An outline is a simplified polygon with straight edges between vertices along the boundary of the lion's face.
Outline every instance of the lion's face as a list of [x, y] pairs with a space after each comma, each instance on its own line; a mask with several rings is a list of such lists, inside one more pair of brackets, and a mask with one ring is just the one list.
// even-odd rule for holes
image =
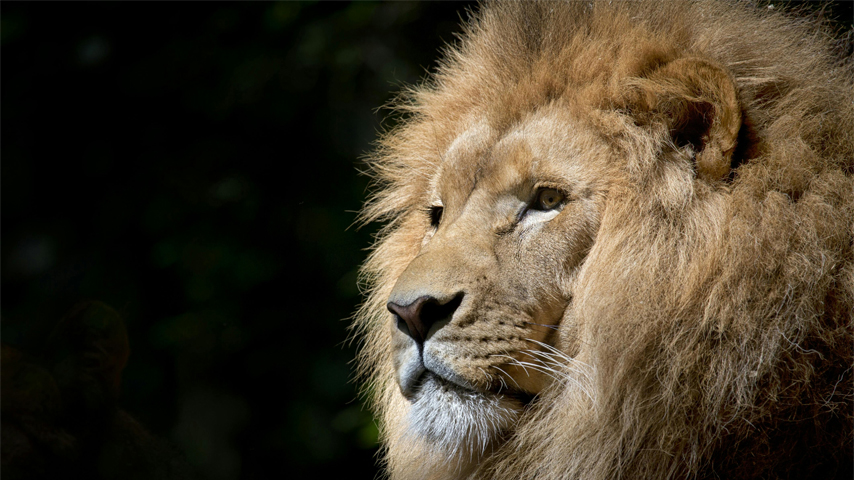
[[369, 163], [379, 186], [365, 207], [363, 219], [387, 221], [362, 272], [370, 294], [354, 325], [364, 340], [359, 362], [380, 421], [385, 462], [392, 479], [502, 478], [586, 479], [637, 478], [850, 478], [852, 328], [852, 221], [854, 208], [852, 127], [850, 73], [826, 62], [827, 51], [813, 30], [793, 30], [790, 20], [765, 9], [685, 0], [681, 2], [493, 2], [484, 6], [429, 83], [411, 90], [398, 107], [409, 116], [381, 139]]
[[421, 250], [399, 277], [387, 302], [393, 315], [392, 330], [393, 359], [397, 383], [410, 404], [407, 421], [410, 433], [452, 449], [459, 447], [482, 449], [514, 422], [528, 399], [536, 395], [552, 380], [550, 364], [556, 351], [575, 356], [579, 349], [572, 312], [574, 279], [595, 239], [600, 213], [608, 187], [609, 151], [597, 137], [559, 108], [543, 110], [507, 132], [499, 133], [484, 123], [476, 124], [457, 137], [443, 155], [444, 161], [430, 180], [431, 190], [415, 223], [423, 236]]

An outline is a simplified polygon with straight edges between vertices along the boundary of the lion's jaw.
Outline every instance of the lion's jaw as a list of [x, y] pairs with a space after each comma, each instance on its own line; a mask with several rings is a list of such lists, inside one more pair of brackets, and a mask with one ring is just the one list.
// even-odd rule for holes
[[[446, 459], [472, 463], [513, 427], [529, 400], [541, 392], [559, 373], [559, 365], [578, 353], [577, 338], [565, 338], [576, 327], [564, 325], [571, 320], [572, 283], [595, 236], [606, 185], [602, 184], [605, 150], [589, 135], [579, 134], [579, 128], [547, 109], [510, 132], [497, 132], [481, 124], [468, 129], [450, 146], [431, 183], [434, 187], [425, 201], [423, 213], [441, 204], [441, 222], [434, 222], [424, 213], [422, 248], [397, 281], [390, 297], [393, 361], [397, 383], [408, 404], [405, 433], [445, 453]], [[558, 191], [564, 198], [553, 209], [534, 204], [544, 192]], [[555, 141], [554, 125], [562, 125], [567, 135]]]

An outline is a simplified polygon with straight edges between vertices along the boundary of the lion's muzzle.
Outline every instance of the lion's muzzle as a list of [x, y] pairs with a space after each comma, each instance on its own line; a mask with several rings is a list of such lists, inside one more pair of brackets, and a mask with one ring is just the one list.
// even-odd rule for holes
[[396, 367], [399, 385], [404, 396], [413, 401], [425, 374], [428, 369], [434, 374], [454, 383], [467, 385], [469, 382], [462, 382], [455, 373], [428, 354], [425, 359], [424, 346], [428, 339], [443, 327], [449, 323], [463, 299], [463, 294], [459, 293], [448, 301], [443, 302], [432, 296], [426, 295], [419, 297], [410, 303], [403, 305], [390, 301], [387, 305], [388, 310], [394, 315], [398, 330], [407, 336], [411, 341], [399, 348], [396, 360]]

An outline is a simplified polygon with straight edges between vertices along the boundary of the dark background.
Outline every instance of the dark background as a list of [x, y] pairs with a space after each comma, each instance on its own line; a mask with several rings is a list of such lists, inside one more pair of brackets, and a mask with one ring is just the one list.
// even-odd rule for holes
[[[346, 342], [348, 320], [361, 301], [356, 276], [377, 226], [353, 225], [370, 179], [356, 172], [378, 131], [394, 124], [380, 108], [404, 85], [415, 83], [434, 67], [440, 46], [453, 40], [468, 3], [25, 3], [3, 1], [0, 6], [2, 166], [2, 341], [36, 351], [56, 321], [79, 300], [99, 299], [117, 308], [127, 322], [132, 352], [124, 377], [121, 405], [158, 435], [174, 443], [205, 479], [224, 480], [240, 478], [321, 477], [346, 467], [351, 478], [374, 477], [377, 427], [358, 399], [351, 372], [355, 346]], [[851, 26], [851, 3], [835, 4], [831, 14]]]
[[403, 84], [418, 82], [434, 65], [440, 45], [452, 40], [466, 5], [449, 3], [3, 3], [2, 12], [2, 339], [34, 352], [63, 313], [82, 299], [100, 299], [117, 309], [127, 322], [132, 353], [123, 378], [122, 406], [157, 434], [175, 443], [207, 479], [321, 476], [346, 466], [354, 479], [375, 476], [376, 426], [360, 402], [351, 376], [355, 346], [346, 342], [349, 319], [361, 301], [356, 276], [377, 226], [354, 225], [370, 179], [356, 171], [380, 129], [394, 124], [379, 110]]

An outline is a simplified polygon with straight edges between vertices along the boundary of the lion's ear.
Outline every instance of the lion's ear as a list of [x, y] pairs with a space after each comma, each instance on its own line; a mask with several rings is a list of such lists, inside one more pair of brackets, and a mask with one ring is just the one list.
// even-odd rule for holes
[[722, 179], [730, 173], [732, 156], [735, 149], [742, 122], [741, 109], [734, 81], [726, 69], [715, 63], [701, 58], [683, 58], [666, 63], [643, 77], [630, 79], [628, 88], [623, 91], [625, 104], [631, 111], [637, 122], [641, 124], [664, 124], [669, 130], [671, 139], [677, 147], [691, 147], [695, 153], [696, 169], [700, 178], [711, 181]]

